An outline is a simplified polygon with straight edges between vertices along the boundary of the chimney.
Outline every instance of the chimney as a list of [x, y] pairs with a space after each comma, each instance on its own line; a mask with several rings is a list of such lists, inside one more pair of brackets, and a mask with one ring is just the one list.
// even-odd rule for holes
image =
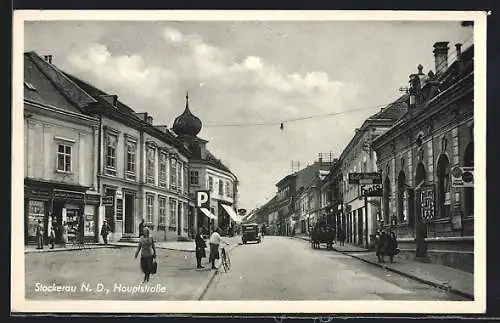
[[153, 117], [148, 115], [146, 119], [146, 122], [152, 125], [153, 123]]
[[435, 59], [435, 64], [436, 74], [442, 74], [448, 67], [448, 48], [449, 50], [448, 43], [450, 42], [445, 42], [441, 41], [443, 42], [436, 42], [434, 45], [434, 49], [433, 51]]
[[44, 55], [44, 59], [47, 63], [52, 64], [52, 60], [53, 56], [51, 55]]

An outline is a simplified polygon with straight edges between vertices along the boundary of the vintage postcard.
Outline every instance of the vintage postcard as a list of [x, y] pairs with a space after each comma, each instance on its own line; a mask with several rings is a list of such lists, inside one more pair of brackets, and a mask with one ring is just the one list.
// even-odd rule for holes
[[14, 12], [13, 115], [12, 312], [21, 313], [349, 313], [482, 313], [486, 303], [485, 191], [486, 59], [486, 12], [282, 11], [18, 11]]

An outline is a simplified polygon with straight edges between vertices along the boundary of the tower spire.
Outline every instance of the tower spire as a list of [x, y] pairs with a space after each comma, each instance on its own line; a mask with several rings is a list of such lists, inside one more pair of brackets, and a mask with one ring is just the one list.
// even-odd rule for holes
[[187, 90], [186, 93], [186, 109], [189, 109], [189, 95]]

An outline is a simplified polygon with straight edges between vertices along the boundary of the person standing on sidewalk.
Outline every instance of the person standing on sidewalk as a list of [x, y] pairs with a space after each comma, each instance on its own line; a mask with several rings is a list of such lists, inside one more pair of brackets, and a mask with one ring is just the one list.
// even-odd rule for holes
[[55, 223], [52, 223], [52, 224], [49, 231], [49, 242], [51, 245], [50, 249], [54, 249], [55, 245], [55, 238], [56, 240], [55, 233]]
[[35, 229], [36, 231], [37, 249], [43, 249], [43, 226], [40, 219], [37, 221], [36, 229]]
[[386, 237], [386, 255], [389, 256], [391, 264], [392, 263], [393, 263], [394, 256], [398, 253], [397, 244], [397, 239], [395, 233], [392, 231], [390, 231], [388, 235]]
[[143, 234], [145, 225], [144, 224], [144, 219], [142, 219], [139, 225], [139, 239]]
[[109, 244], [108, 243], [108, 235], [110, 231], [110, 228], [106, 220], [104, 220], [103, 223], [101, 230], [101, 232], [100, 232], [103, 239], [105, 245]]
[[205, 249], [206, 247], [206, 243], [201, 233], [200, 229], [198, 229], [195, 239], [196, 252], [197, 268], [199, 269], [204, 268], [201, 264], [201, 259], [206, 257], [206, 253]]
[[150, 235], [149, 228], [145, 227], [143, 230], [143, 234], [140, 239], [137, 250], [135, 254], [136, 259], [141, 250], [141, 257], [140, 261], [142, 270], [145, 276], [144, 277], [143, 283], [149, 282], [149, 278], [153, 271], [153, 259], [156, 258], [156, 250], [154, 240]]
[[220, 258], [219, 253], [219, 247], [221, 242], [223, 242], [227, 245], [230, 245], [222, 239], [219, 233], [219, 228], [216, 228], [212, 234], [209, 241], [210, 249], [210, 255], [211, 269], [217, 269], [215, 266], [215, 260]]
[[62, 243], [64, 247], [65, 247], [68, 242], [68, 226], [66, 222], [63, 222], [63, 225], [61, 227], [61, 231]]

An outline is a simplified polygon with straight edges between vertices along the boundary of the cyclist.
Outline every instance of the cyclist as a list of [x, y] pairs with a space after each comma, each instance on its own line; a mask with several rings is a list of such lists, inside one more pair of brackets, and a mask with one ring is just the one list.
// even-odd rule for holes
[[210, 237], [209, 241], [210, 249], [210, 255], [209, 259], [211, 263], [211, 267], [212, 269], [216, 269], [215, 264], [215, 260], [220, 258], [219, 253], [219, 247], [221, 242], [222, 242], [227, 245], [229, 245], [230, 244], [225, 241], [224, 241], [220, 235], [219, 230], [220, 232], [219, 228], [216, 228]]

